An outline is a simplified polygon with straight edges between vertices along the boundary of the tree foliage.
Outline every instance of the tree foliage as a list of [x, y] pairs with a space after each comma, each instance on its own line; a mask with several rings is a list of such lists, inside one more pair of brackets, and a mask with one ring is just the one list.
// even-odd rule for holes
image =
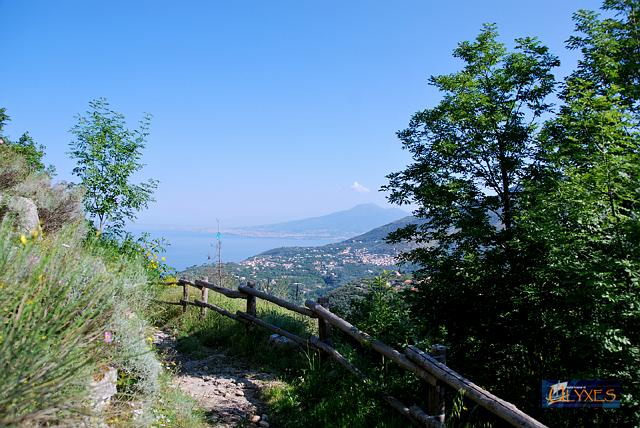
[[[417, 240], [424, 245], [404, 255], [404, 259], [421, 265], [419, 293], [412, 293], [413, 313], [424, 320], [423, 335], [449, 343], [452, 364], [466, 374], [542, 418], [539, 407], [540, 379], [579, 378], [619, 379], [626, 388], [622, 411], [564, 413], [577, 422], [607, 426], [630, 424], [639, 421], [640, 331], [640, 221], [640, 140], [638, 132], [640, 34], [638, 2], [630, 0], [606, 0], [603, 7], [608, 18], [587, 10], [575, 13], [576, 33], [567, 42], [569, 48], [580, 50], [582, 57], [575, 71], [556, 88], [552, 71], [559, 61], [532, 38], [517, 39], [513, 53], [498, 42], [494, 25], [485, 26], [475, 41], [461, 43], [453, 54], [465, 62], [461, 72], [430, 78], [443, 95], [441, 102], [435, 107], [414, 114], [407, 129], [397, 133], [404, 147], [413, 154], [413, 162], [404, 170], [389, 175], [390, 202], [417, 204], [416, 216], [428, 219], [424, 225], [404, 228], [389, 236], [393, 240]], [[553, 94], [561, 101], [558, 112], [545, 100]]]
[[135, 219], [137, 211], [147, 207], [149, 202], [153, 202], [153, 192], [157, 186], [157, 180], [150, 179], [139, 184], [132, 183], [132, 176], [144, 166], [140, 161], [149, 134], [150, 116], [146, 113], [139, 124], [139, 128], [131, 130], [127, 128], [124, 115], [112, 110], [106, 99], [100, 98], [89, 102], [90, 108], [84, 116], [78, 115], [76, 124], [70, 131], [76, 137], [70, 144], [71, 150], [70, 155], [77, 160], [77, 165], [73, 170], [73, 174], [80, 178], [86, 190], [84, 202], [87, 213], [98, 221], [97, 228], [101, 234], [105, 229], [116, 235], [122, 235], [126, 221]]
[[[486, 252], [487, 247], [504, 246], [505, 239], [513, 225], [513, 218], [517, 208], [517, 198], [532, 152], [537, 120], [551, 107], [545, 100], [555, 85], [551, 69], [559, 64], [557, 58], [533, 38], [517, 39], [515, 52], [507, 52], [505, 46], [497, 41], [497, 32], [494, 25], [486, 25], [474, 42], [462, 42], [454, 52], [454, 56], [463, 60], [465, 64], [463, 71], [449, 75], [431, 77], [430, 82], [444, 94], [439, 106], [416, 113], [412, 118], [408, 128], [397, 133], [404, 147], [412, 153], [414, 162], [403, 171], [388, 175], [390, 182], [384, 189], [391, 191], [389, 200], [396, 203], [419, 203], [417, 215], [429, 219], [419, 230], [408, 228], [396, 236], [404, 238], [414, 237], [438, 243], [429, 249], [423, 249], [406, 255], [409, 260], [469, 251]], [[504, 227], [495, 227], [497, 218]]]
[[607, 1], [604, 8], [615, 13], [614, 17], [602, 19], [594, 12], [580, 11], [575, 15], [577, 35], [569, 39], [569, 47], [582, 50], [582, 58], [576, 70], [566, 79], [559, 95], [562, 102], [560, 112], [546, 123], [539, 155], [539, 175], [527, 185], [528, 201], [521, 223], [521, 248], [536, 262], [528, 264], [534, 279], [526, 288], [536, 297], [547, 328], [552, 327], [555, 334], [545, 338], [547, 346], [555, 346], [558, 351], [546, 364], [572, 361], [571, 371], [595, 378], [618, 378], [625, 386], [625, 418], [614, 419], [617, 424], [640, 420], [639, 386], [636, 382], [640, 373], [640, 222], [640, 142], [637, 86], [629, 85], [638, 75], [638, 5], [628, 1]]
[[3, 132], [7, 122], [10, 121], [10, 117], [6, 112], [6, 108], [0, 108], [0, 140], [2, 140], [2, 144], [6, 144], [14, 152], [19, 154], [26, 160], [29, 171], [37, 173], [45, 172], [52, 176], [56, 170], [52, 166], [46, 167], [43, 161], [44, 153], [44, 146], [36, 143], [28, 132], [24, 132], [17, 141], [13, 141], [7, 136]]

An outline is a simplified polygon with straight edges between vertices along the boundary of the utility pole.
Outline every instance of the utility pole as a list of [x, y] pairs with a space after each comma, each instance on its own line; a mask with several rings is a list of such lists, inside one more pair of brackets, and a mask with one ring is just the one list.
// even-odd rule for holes
[[217, 232], [216, 236], [217, 242], [217, 270], [218, 282], [218, 286], [222, 287], [222, 277], [221, 254], [221, 240], [222, 236], [220, 232], [220, 223], [219, 219], [216, 219], [217, 223]]

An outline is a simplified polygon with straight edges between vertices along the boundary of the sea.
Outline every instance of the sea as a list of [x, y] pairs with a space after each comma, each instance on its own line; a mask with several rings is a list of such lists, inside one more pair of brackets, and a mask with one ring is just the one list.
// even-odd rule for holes
[[[216, 240], [216, 233], [193, 231], [167, 230], [152, 230], [145, 230], [153, 238], [163, 238], [167, 243], [164, 256], [168, 265], [180, 271], [192, 266], [216, 262], [217, 258]], [[272, 237], [266, 238], [251, 237], [229, 234], [221, 234], [221, 262], [239, 262], [270, 249], [282, 247], [302, 247], [319, 246], [340, 241], [340, 239], [326, 239], [276, 238]], [[139, 236], [142, 231], [137, 228], [130, 230], [134, 235]]]

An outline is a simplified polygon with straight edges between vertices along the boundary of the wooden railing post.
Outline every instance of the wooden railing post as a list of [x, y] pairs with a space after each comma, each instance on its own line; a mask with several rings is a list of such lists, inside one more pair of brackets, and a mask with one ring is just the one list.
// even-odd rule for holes
[[187, 303], [186, 303], [189, 299], [189, 286], [185, 281], [183, 284], [182, 282], [183, 290], [183, 299], [182, 297], [183, 302], [182, 307], [183, 305], [183, 314], [186, 313], [187, 307]]
[[[252, 317], [256, 317], [257, 307], [257, 302], [256, 297], [250, 294], [247, 294], [247, 298], [246, 313]], [[253, 289], [257, 286], [256, 285], [255, 281], [248, 281], [246, 286]], [[248, 323], [246, 328], [250, 329], [250, 324]]]
[[[201, 299], [204, 303], [208, 303], [208, 288], [202, 286], [201, 291]], [[200, 320], [204, 320], [206, 315], [206, 307], [202, 306], [201, 305], [200, 312]], [[204, 277], [203, 280], [208, 282], [208, 277]]]
[[[327, 321], [320, 317], [318, 317], [318, 336], [320, 341], [328, 345], [331, 345], [330, 334], [330, 330], [331, 326]], [[329, 301], [327, 297], [318, 297], [318, 303], [324, 307], [328, 309]], [[319, 356], [321, 364], [325, 361], [326, 357], [322, 352]]]
[[[428, 385], [428, 403], [427, 410], [429, 414], [436, 417], [441, 423], [445, 423], [445, 386], [439, 381], [434, 385]], [[443, 364], [446, 364], [446, 354], [447, 346], [436, 344], [431, 346], [431, 356], [435, 359]]]

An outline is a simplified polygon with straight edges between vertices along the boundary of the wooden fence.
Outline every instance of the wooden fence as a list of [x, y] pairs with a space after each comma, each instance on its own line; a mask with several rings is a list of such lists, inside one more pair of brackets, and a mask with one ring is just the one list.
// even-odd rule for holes
[[[538, 428], [546, 426], [520, 410], [514, 405], [501, 399], [481, 388], [448, 367], [445, 360], [445, 347], [436, 344], [429, 354], [411, 345], [402, 352], [392, 348], [367, 334], [333, 313], [326, 306], [326, 301], [318, 298], [318, 302], [307, 300], [304, 307], [269, 294], [256, 289], [254, 282], [250, 281], [234, 290], [218, 286], [204, 280], [191, 281], [184, 279], [180, 279], [173, 283], [183, 287], [183, 298], [178, 302], [157, 301], [164, 304], [181, 305], [184, 313], [188, 306], [200, 307], [200, 316], [204, 317], [206, 308], [212, 310], [222, 315], [244, 323], [257, 325], [272, 332], [287, 338], [303, 348], [317, 351], [322, 359], [329, 358], [342, 366], [360, 380], [366, 381], [367, 377], [335, 349], [330, 344], [330, 326], [338, 328], [351, 338], [377, 352], [406, 370], [411, 372], [427, 383], [428, 390], [426, 411], [415, 405], [408, 406], [392, 396], [381, 392], [378, 397], [418, 426], [440, 428], [444, 426], [445, 412], [444, 394], [446, 386], [464, 392], [464, 397], [473, 401], [499, 418], [516, 427], [533, 427]], [[258, 298], [265, 300], [294, 312], [318, 320], [318, 335], [304, 338], [259, 319], [256, 312], [256, 302]], [[229, 298], [246, 300], [246, 312], [238, 311], [234, 314], [221, 307], [208, 302], [208, 290], [222, 294]], [[200, 299], [190, 300], [190, 286], [200, 290]]]

